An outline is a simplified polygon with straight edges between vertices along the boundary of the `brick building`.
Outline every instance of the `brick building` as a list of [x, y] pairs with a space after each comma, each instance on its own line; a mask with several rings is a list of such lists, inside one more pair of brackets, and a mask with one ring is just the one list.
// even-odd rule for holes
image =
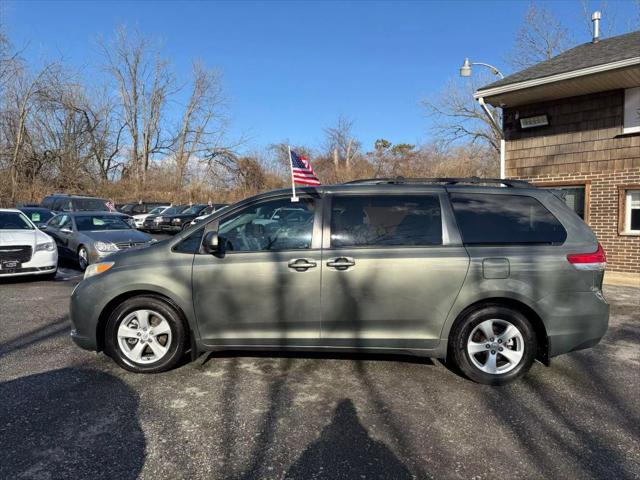
[[507, 178], [525, 179], [541, 187], [565, 190], [565, 200], [593, 228], [608, 254], [608, 270], [630, 273], [632, 279], [640, 281], [640, 31], [580, 45], [555, 57], [479, 89], [475, 95], [477, 99], [502, 108], [504, 139], [500, 167]]

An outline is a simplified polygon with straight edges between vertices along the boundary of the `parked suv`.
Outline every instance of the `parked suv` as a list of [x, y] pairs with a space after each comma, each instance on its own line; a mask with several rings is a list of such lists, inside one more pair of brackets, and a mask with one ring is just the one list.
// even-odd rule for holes
[[169, 205], [169, 202], [132, 202], [117, 206], [117, 211], [133, 216], [143, 214], [147, 214], [158, 207], [162, 206]]
[[364, 351], [412, 354], [446, 359], [472, 380], [488, 384], [504, 384], [526, 373], [536, 358], [547, 365], [551, 357], [595, 345], [607, 331], [609, 308], [601, 289], [606, 255], [588, 226], [556, 195], [523, 182], [503, 180], [455, 179], [410, 180], [393, 179], [300, 189], [299, 202], [292, 203], [289, 189], [254, 196], [211, 215], [208, 219], [169, 240], [139, 251], [115, 254], [103, 262], [91, 266], [71, 297], [72, 338], [83, 348], [106, 352], [123, 368], [138, 372], [160, 372], [174, 367], [188, 350], [192, 357], [205, 350], [243, 349]]
[[64, 212], [87, 211], [110, 211], [107, 205], [108, 201], [105, 199], [95, 197], [61, 194], [55, 194], [46, 197], [41, 201], [41, 206], [56, 213]]

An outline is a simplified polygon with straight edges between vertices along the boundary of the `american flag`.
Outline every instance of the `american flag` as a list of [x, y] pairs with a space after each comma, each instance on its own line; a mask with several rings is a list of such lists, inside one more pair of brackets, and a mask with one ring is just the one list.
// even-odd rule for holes
[[115, 210], [115, 206], [113, 202], [110, 200], [108, 200], [105, 204], [109, 210], [109, 211], [113, 211]]
[[298, 154], [291, 149], [290, 154], [292, 165], [293, 178], [295, 183], [314, 186], [320, 185], [320, 183], [308, 161], [304, 156]]

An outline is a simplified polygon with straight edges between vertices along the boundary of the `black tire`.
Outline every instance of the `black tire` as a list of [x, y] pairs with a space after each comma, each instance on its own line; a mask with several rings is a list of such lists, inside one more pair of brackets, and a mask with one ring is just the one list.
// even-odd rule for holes
[[[78, 254], [78, 263], [80, 271], [84, 272], [91, 262], [89, 256], [88, 251], [84, 245], [81, 245], [78, 249], [77, 256]], [[82, 251], [86, 252], [85, 253], [86, 263], [85, 261], [82, 257]]]
[[[531, 324], [522, 313], [514, 309], [498, 305], [491, 305], [471, 312], [459, 320], [454, 326], [451, 333], [449, 347], [451, 356], [456, 367], [470, 379], [478, 383], [492, 385], [503, 385], [511, 382], [528, 372], [535, 359], [537, 348], [537, 340], [535, 332]], [[495, 319], [508, 322], [518, 329], [522, 337], [524, 350], [522, 357], [515, 367], [504, 373], [488, 373], [480, 369], [472, 360], [467, 349], [467, 343], [476, 326], [489, 319]], [[506, 363], [506, 358], [497, 353], [499, 360]], [[490, 347], [485, 355], [491, 355], [495, 350]], [[496, 324], [496, 328], [499, 332], [500, 325]], [[476, 355], [476, 360], [483, 360]], [[491, 346], [495, 343], [486, 343]], [[484, 334], [480, 333], [480, 339]], [[489, 341], [484, 339], [480, 342]], [[482, 353], [477, 354], [482, 357]]]
[[[163, 298], [151, 295], [140, 295], [129, 299], [120, 304], [111, 314], [105, 326], [105, 351], [121, 367], [134, 373], [158, 373], [173, 369], [182, 359], [187, 349], [188, 341], [187, 329], [181, 315], [176, 308]], [[121, 323], [131, 313], [142, 309], [157, 312], [168, 322], [171, 330], [171, 342], [165, 355], [154, 363], [138, 363], [127, 357], [118, 341], [117, 333]]]

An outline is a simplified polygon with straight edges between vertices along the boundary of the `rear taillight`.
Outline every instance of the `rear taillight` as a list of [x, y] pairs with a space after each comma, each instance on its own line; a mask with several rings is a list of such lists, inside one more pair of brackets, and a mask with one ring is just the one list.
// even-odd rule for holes
[[606, 255], [600, 243], [599, 243], [596, 251], [592, 253], [580, 253], [567, 255], [567, 259], [576, 269], [583, 270], [604, 270], [606, 266]]

